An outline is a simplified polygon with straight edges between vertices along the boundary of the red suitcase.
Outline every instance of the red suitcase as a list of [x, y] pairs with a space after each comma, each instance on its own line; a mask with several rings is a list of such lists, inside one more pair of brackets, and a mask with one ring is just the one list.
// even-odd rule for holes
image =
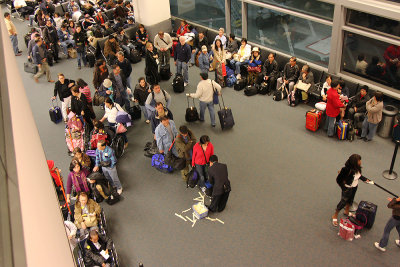
[[344, 239], [350, 241], [352, 241], [354, 238], [355, 226], [353, 225], [349, 219], [341, 219], [340, 222], [339, 227], [339, 231], [338, 235]]
[[322, 111], [317, 111], [319, 110], [312, 109], [306, 113], [306, 127], [307, 129], [315, 132], [316, 131], [317, 131], [320, 125], [321, 120], [322, 116]]

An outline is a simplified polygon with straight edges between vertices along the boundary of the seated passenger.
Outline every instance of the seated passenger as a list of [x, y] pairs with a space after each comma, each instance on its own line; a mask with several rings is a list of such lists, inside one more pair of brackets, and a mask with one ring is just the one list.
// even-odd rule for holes
[[88, 176], [89, 184], [89, 186], [94, 197], [97, 203], [101, 203], [105, 199], [108, 204], [109, 202], [109, 197], [113, 198], [115, 196], [119, 198], [119, 196], [116, 192], [114, 188], [112, 188], [110, 184], [106, 178], [102, 174], [98, 172], [94, 172]]
[[320, 94], [321, 94], [321, 101], [315, 104], [315, 108], [319, 109], [319, 110], [323, 111], [326, 109], [327, 93], [328, 89], [332, 86], [331, 85], [332, 80], [331, 75], [327, 75], [326, 80], [322, 86]]
[[255, 82], [258, 75], [261, 71], [262, 62], [260, 58], [260, 51], [258, 47], [254, 47], [252, 50], [252, 54], [249, 60], [248, 69], [248, 83], [249, 85], [253, 85]]
[[276, 86], [276, 82], [279, 75], [279, 67], [277, 62], [275, 59], [275, 54], [271, 52], [268, 56], [268, 60], [266, 60], [263, 66], [262, 73], [258, 76], [256, 84], [261, 84], [262, 82], [266, 82], [268, 87], [264, 89], [267, 89], [261, 93], [263, 94], [270, 93], [275, 90]]
[[96, 230], [91, 230], [89, 234], [89, 238], [85, 243], [85, 256], [84, 260], [85, 262], [85, 266], [94, 266], [109, 267], [112, 259], [110, 256], [110, 251], [112, 248], [112, 243], [111, 239], [105, 236], [99, 235]]
[[354, 124], [355, 128], [360, 129], [362, 128], [362, 125], [366, 111], [366, 102], [370, 100], [370, 98], [368, 94], [368, 86], [364, 85], [365, 86], [361, 86], [360, 90], [355, 96], [351, 102], [349, 106], [348, 113], [349, 119], [354, 120]]
[[117, 32], [116, 38], [119, 44], [125, 51], [126, 55], [130, 55], [132, 49], [134, 49], [134, 45], [131, 43], [130, 42], [128, 37], [126, 36], [125, 31], [122, 27], [118, 29]]
[[[203, 46], [206, 46], [207, 49], [208, 45], [208, 41], [207, 38], [204, 34], [203, 32], [199, 32], [197, 36], [195, 37], [192, 48], [192, 53], [190, 62], [189, 66], [191, 66], [195, 64], [195, 60], [196, 56], [200, 53]], [[208, 52], [208, 49], [207, 50]]]
[[366, 69], [368, 64], [365, 59], [366, 59], [365, 55], [363, 54], [359, 54], [357, 60], [355, 67], [355, 72], [362, 73], [360, 74], [366, 75]]
[[238, 51], [238, 53], [233, 55], [233, 59], [231, 59], [230, 63], [235, 70], [235, 75], [237, 75], [237, 79], [241, 79], [240, 70], [240, 66], [246, 64], [251, 55], [251, 46], [247, 44], [247, 40], [246, 38], [242, 38], [241, 43], [241, 45]]
[[138, 50], [139, 50], [143, 57], [145, 54], [145, 48], [146, 44], [148, 41], [149, 37], [147, 32], [143, 24], [141, 24], [139, 25], [139, 29], [136, 33], [137, 49]]
[[70, 198], [72, 189], [72, 185], [74, 187], [77, 194], [81, 192], [89, 192], [89, 188], [88, 186], [85, 172], [84, 172], [81, 164], [76, 160], [72, 160], [71, 164], [70, 165], [70, 172], [68, 176], [67, 185], [67, 202], [70, 203]]
[[77, 228], [81, 230], [80, 235], [82, 237], [86, 235], [89, 230], [87, 229], [93, 230], [98, 229], [98, 221], [100, 217], [101, 209], [100, 205], [93, 200], [94, 199], [89, 199], [88, 194], [84, 192], [82, 192], [78, 195], [78, 199], [75, 204], [74, 216], [75, 220], [75, 224]]
[[297, 60], [296, 57], [291, 57], [289, 63], [286, 64], [283, 71], [283, 76], [277, 79], [277, 90], [283, 85], [281, 84], [285, 84], [286, 87], [288, 87], [289, 91], [292, 92], [295, 84], [298, 80], [300, 71], [298, 66], [296, 63]]
[[179, 37], [184, 35], [185, 33], [189, 32], [188, 27], [189, 26], [187, 22], [184, 20], [182, 20], [180, 26], [177, 31], [176, 33], [176, 37], [178, 37], [179, 39]]
[[63, 222], [65, 223], [64, 224], [69, 242], [71, 250], [72, 252], [76, 246], [77, 246], [78, 242], [76, 238], [76, 236], [77, 228], [73, 222], [67, 220]]
[[229, 37], [229, 39], [227, 45], [227, 59], [231, 59], [232, 55], [237, 53], [238, 51], [238, 43], [236, 39], [235, 41], [235, 36], [232, 32]]
[[227, 40], [226, 36], [224, 34], [224, 28], [220, 28], [218, 34], [215, 38], [213, 43], [215, 43], [216, 40], [221, 40], [222, 45], [225, 49], [226, 48]]
[[110, 35], [108, 40], [105, 42], [104, 49], [104, 56], [107, 58], [110, 63], [110, 65], [114, 64], [114, 63], [117, 59], [116, 53], [120, 51], [120, 47], [117, 41], [113, 35]]
[[301, 70], [301, 74], [296, 85], [294, 86], [294, 90], [301, 90], [301, 96], [300, 100], [305, 101], [303, 102], [308, 103], [308, 92], [310, 89], [313, 90], [314, 84], [314, 78], [313, 74], [310, 70], [310, 68], [308, 65], [304, 65]]

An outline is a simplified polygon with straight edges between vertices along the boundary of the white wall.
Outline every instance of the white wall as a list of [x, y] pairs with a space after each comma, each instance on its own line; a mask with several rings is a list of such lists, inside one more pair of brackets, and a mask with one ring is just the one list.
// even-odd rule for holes
[[157, 24], [166, 20], [170, 19], [171, 15], [170, 14], [170, 4], [169, 0], [134, 0], [132, 1], [134, 8], [136, 21], [137, 21], [146, 26], [151, 26]]

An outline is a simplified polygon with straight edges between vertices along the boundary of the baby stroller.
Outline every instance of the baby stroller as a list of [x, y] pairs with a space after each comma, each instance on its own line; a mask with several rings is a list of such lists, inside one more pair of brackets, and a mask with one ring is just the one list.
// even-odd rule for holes
[[68, 114], [69, 119], [65, 129], [65, 138], [68, 149], [69, 156], [73, 156], [73, 152], [76, 147], [80, 147], [81, 151], [85, 151], [85, 125], [84, 120], [76, 116], [72, 113]]

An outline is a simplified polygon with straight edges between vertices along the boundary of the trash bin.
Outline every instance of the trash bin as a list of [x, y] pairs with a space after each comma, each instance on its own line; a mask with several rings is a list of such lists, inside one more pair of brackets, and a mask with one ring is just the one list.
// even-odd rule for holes
[[396, 115], [400, 112], [399, 111], [397, 107], [390, 105], [386, 105], [383, 109], [382, 119], [378, 127], [377, 133], [380, 137], [387, 138], [391, 137]]

